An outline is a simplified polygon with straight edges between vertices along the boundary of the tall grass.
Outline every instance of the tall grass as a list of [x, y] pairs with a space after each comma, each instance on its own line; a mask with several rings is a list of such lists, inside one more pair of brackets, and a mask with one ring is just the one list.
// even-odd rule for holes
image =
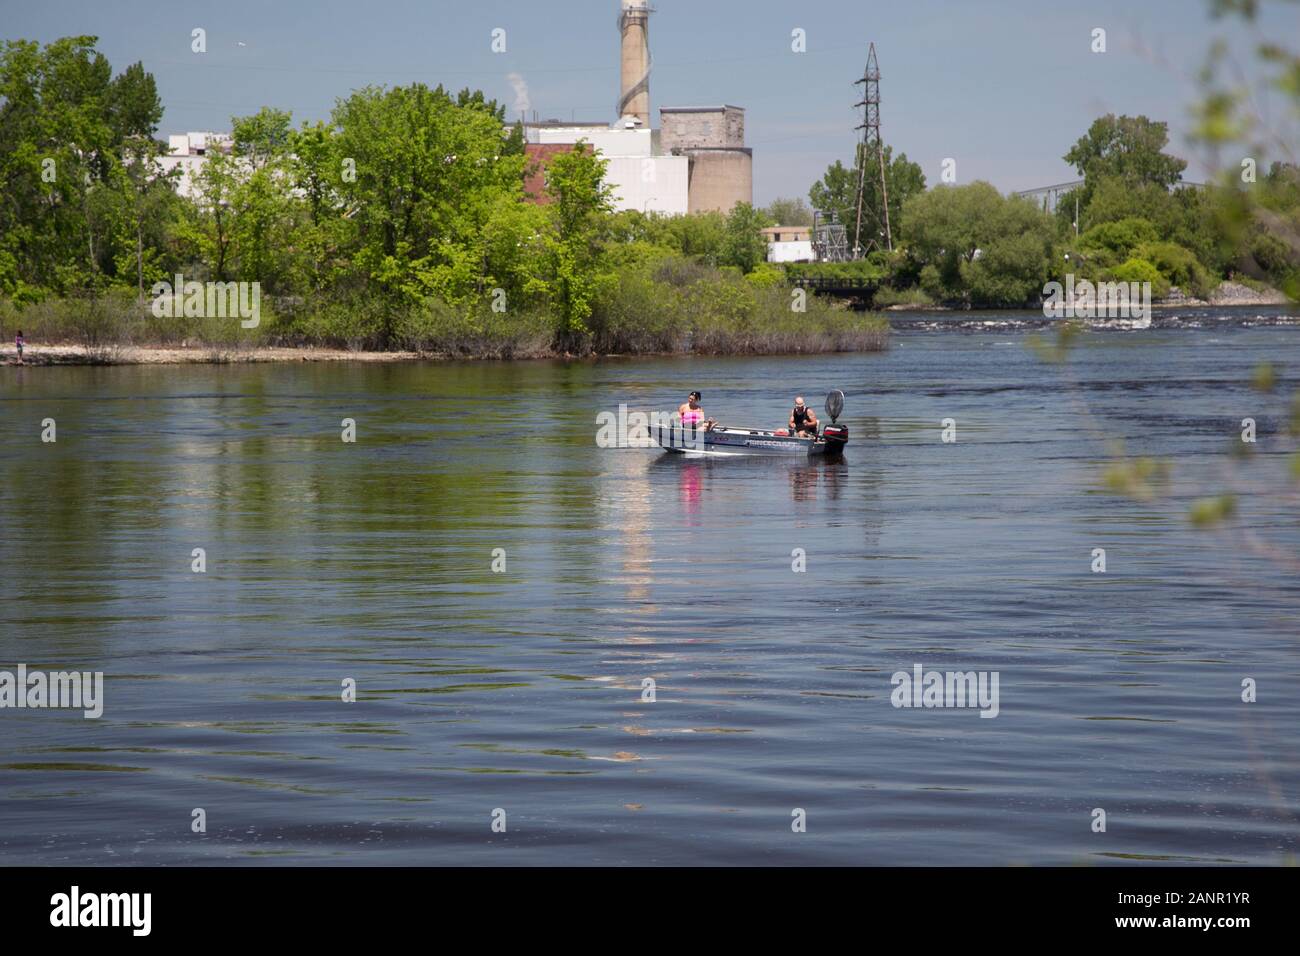
[[[399, 304], [377, 297], [322, 298], [316, 301], [262, 299], [259, 326], [245, 330], [237, 318], [157, 318], [130, 293], [114, 292], [91, 299], [53, 299], [21, 306], [0, 299], [0, 329], [8, 339], [20, 328], [31, 343], [78, 345], [90, 360], [113, 361], [117, 350], [129, 346], [188, 347], [204, 351], [215, 361], [231, 361], [242, 352], [268, 346], [323, 347], [351, 350], [405, 350], [444, 357], [506, 359], [556, 356], [575, 349], [570, 337], [562, 349], [544, 301], [502, 312], [493, 311], [488, 300], [469, 307], [455, 307], [434, 298], [417, 304]], [[608, 282], [588, 322], [588, 334], [577, 340], [577, 351], [599, 354], [768, 354], [879, 350], [887, 346], [889, 324], [880, 316], [856, 312], [835, 303], [765, 281], [742, 277], [737, 270], [720, 270], [684, 257], [622, 270]]]
[[622, 273], [598, 306], [592, 322], [592, 348], [599, 353], [773, 354], [879, 350], [888, 346], [888, 321], [878, 315], [856, 312], [832, 300], [806, 295], [788, 287], [750, 282], [734, 274], [687, 261], [671, 260], [649, 269]]

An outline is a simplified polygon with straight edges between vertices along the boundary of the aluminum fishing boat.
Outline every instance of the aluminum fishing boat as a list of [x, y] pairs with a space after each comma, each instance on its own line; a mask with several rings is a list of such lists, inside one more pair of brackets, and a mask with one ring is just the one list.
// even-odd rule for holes
[[848, 440], [848, 428], [835, 422], [842, 410], [844, 397], [842, 391], [834, 390], [828, 395], [825, 408], [832, 421], [815, 436], [797, 436], [778, 431], [718, 424], [706, 429], [703, 425], [657, 424], [650, 427], [650, 437], [655, 444], [669, 452], [723, 456], [736, 455], [840, 456]]

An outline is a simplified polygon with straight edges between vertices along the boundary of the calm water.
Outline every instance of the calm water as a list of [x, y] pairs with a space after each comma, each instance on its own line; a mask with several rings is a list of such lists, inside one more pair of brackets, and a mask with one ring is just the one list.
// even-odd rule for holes
[[[1285, 482], [1283, 410], [1300, 377], [1300, 319], [1270, 310], [1188, 311], [1144, 331], [1096, 331], [1064, 370], [1030, 353], [1024, 316], [898, 317], [892, 350], [878, 355], [554, 363], [0, 369], [0, 668], [104, 670], [107, 700], [99, 721], [61, 710], [0, 710], [0, 862], [123, 864], [837, 863], [852, 864], [1287, 863], [1300, 849], [1299, 573], [1262, 549], [1300, 552], [1295, 490]], [[625, 403], [641, 409], [673, 408], [698, 387], [707, 413], [738, 424], [780, 424], [796, 391], [820, 401], [830, 387], [844, 388], [852, 441], [843, 464], [685, 460], [594, 446], [596, 412]], [[999, 672], [1001, 713], [892, 707], [890, 675], [919, 663], [927, 669]], [[1145, 502], [1102, 493], [1098, 476], [1111, 439], [1173, 464], [1166, 495]], [[1188, 503], [1228, 488], [1250, 489], [1226, 532], [1190, 528]], [[1244, 386], [1260, 360], [1280, 362], [1284, 388], [1267, 397]], [[1245, 416], [1256, 418], [1261, 439], [1251, 463], [1229, 456]], [[342, 418], [357, 420], [357, 443], [339, 441]], [[57, 444], [40, 443], [43, 418], [57, 420]], [[1258, 703], [1240, 701], [1244, 677], [1258, 680]], [[941, 419], [956, 419], [957, 443], [940, 442]], [[342, 679], [356, 679], [359, 701], [340, 701]], [[191, 833], [192, 809], [206, 810], [207, 834]], [[206, 549], [207, 573], [190, 572], [194, 547]], [[807, 811], [807, 833], [791, 832], [792, 809]], [[1107, 811], [1107, 833], [1090, 831], [1095, 807]], [[1107, 573], [1090, 572], [1096, 547], [1106, 548]], [[493, 809], [506, 810], [507, 833], [490, 831]], [[791, 572], [794, 548], [806, 550], [807, 573]], [[506, 550], [506, 573], [490, 570], [494, 548]], [[657, 682], [656, 702], [641, 701], [644, 678]]]

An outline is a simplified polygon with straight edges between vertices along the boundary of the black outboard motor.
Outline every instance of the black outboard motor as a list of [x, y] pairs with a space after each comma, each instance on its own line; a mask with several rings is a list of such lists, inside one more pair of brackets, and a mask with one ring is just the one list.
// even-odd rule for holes
[[847, 426], [836, 424], [836, 420], [843, 409], [844, 396], [842, 391], [835, 389], [828, 394], [825, 407], [827, 413], [831, 419], [831, 424], [824, 426], [821, 436], [827, 445], [826, 452], [830, 454], [840, 454], [847, 443], [849, 431]]

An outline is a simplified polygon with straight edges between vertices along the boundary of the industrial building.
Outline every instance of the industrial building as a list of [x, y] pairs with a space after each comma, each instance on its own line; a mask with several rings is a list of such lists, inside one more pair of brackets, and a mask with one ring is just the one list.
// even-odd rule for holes
[[812, 228], [807, 226], [786, 226], [778, 225], [762, 229], [761, 232], [767, 244], [767, 261], [775, 263], [800, 262], [814, 262], [815, 256], [812, 235]]
[[564, 123], [557, 120], [524, 123], [526, 149], [532, 168], [526, 187], [535, 201], [544, 202], [544, 166], [554, 154], [585, 141], [607, 161], [606, 182], [611, 186], [616, 208], [673, 214], [707, 211], [729, 212], [737, 202], [752, 203], [752, 150], [744, 145], [744, 110], [738, 106], [661, 107], [659, 128], [650, 128], [648, 19], [651, 9], [645, 0], [620, 0], [621, 90], [615, 123]]
[[[524, 188], [534, 202], [545, 202], [545, 165], [556, 153], [572, 149], [583, 140], [607, 161], [606, 181], [612, 188], [615, 208], [675, 215], [714, 210], [726, 213], [738, 202], [752, 203], [752, 150], [744, 145], [744, 109], [731, 105], [660, 108], [658, 129], [650, 125], [648, 19], [652, 11], [646, 0], [620, 0], [621, 83], [616, 122], [579, 123], [554, 120], [524, 122], [525, 148], [530, 161]], [[179, 168], [178, 193], [192, 199], [197, 197], [195, 178], [210, 153], [231, 151], [231, 136], [225, 133], [192, 132], [169, 136], [169, 152], [157, 160], [164, 172]]]
[[196, 177], [209, 155], [216, 152], [229, 154], [232, 148], [232, 139], [230, 134], [207, 131], [168, 135], [168, 153], [157, 157], [156, 164], [165, 175], [176, 169], [181, 169], [176, 187], [179, 195], [192, 200], [198, 197]]

